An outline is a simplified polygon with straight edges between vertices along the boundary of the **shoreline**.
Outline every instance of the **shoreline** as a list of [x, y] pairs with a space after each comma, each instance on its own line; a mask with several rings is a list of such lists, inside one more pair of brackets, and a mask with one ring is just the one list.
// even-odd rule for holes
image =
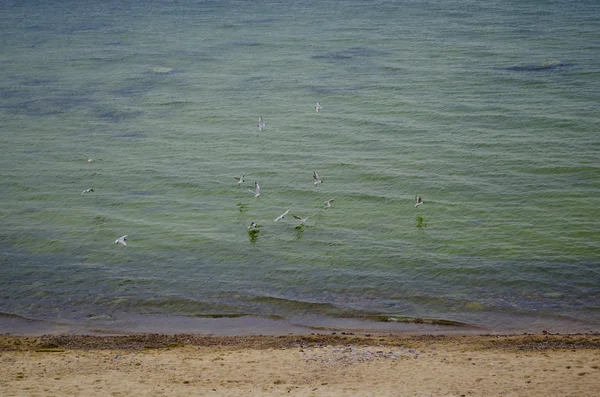
[[0, 392], [3, 396], [40, 395], [73, 396], [178, 396], [201, 395], [220, 396], [245, 395], [280, 396], [477, 396], [595, 396], [600, 388], [600, 333], [575, 334], [441, 335], [419, 335], [341, 332], [249, 336], [208, 336], [189, 334], [145, 334], [109, 336], [63, 334], [32, 337], [0, 334]]
[[517, 328], [495, 324], [485, 327], [454, 321], [419, 318], [380, 316], [374, 316], [362, 318], [333, 318], [322, 316], [308, 316], [287, 319], [273, 316], [241, 315], [218, 316], [214, 315], [198, 316], [166, 315], [131, 315], [126, 317], [96, 316], [83, 319], [75, 322], [64, 319], [50, 320], [33, 319], [14, 314], [0, 313], [0, 333], [24, 336], [58, 335], [62, 334], [81, 335], [85, 334], [105, 336], [147, 334], [193, 334], [209, 336], [242, 336], [304, 334], [334, 332], [370, 333], [454, 335], [505, 334], [539, 333], [546, 332], [567, 334], [572, 333], [586, 334], [600, 332], [596, 324], [561, 324], [546, 322], [523, 324]]

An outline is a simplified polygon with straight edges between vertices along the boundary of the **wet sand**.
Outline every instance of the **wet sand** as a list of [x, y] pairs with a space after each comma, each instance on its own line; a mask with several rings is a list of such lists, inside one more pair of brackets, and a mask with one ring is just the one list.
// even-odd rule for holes
[[554, 335], [390, 335], [338, 333], [303, 335], [231, 337], [151, 334], [122, 336], [94, 336], [60, 335], [33, 337], [0, 336], [0, 396], [241, 396], [485, 396], [597, 396], [600, 391], [600, 334]]

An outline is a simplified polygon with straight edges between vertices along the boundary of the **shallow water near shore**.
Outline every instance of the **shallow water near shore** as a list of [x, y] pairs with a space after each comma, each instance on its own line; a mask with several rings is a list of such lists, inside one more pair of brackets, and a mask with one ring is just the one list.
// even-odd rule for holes
[[[103, 332], [192, 331], [222, 334], [285, 332], [320, 329], [380, 329], [401, 332], [456, 330], [581, 332], [600, 329], [600, 138], [600, 6], [594, 2], [491, 3], [436, 1], [424, 2], [240, 1], [151, 1], [142, 3], [110, 1], [94, 5], [71, 2], [9, 2], [1, 6], [0, 144], [0, 328], [26, 332], [28, 325]], [[314, 186], [312, 172], [317, 171], [324, 183]], [[253, 197], [254, 181], [261, 185], [260, 198]], [[258, 115], [265, 119], [266, 130], [258, 131]], [[422, 195], [425, 203], [415, 208], [414, 196]], [[128, 234], [126, 247], [113, 243]], [[304, 227], [293, 216], [310, 217]], [[247, 229], [252, 221], [261, 225], [257, 232]], [[272, 221], [289, 208], [290, 212], [282, 221]], [[233, 177], [245, 174], [240, 187]], [[334, 198], [331, 209], [322, 203]]]

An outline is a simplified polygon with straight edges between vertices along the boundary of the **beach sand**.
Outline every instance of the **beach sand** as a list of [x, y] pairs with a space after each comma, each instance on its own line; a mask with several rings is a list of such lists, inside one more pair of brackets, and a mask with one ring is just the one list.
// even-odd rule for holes
[[321, 396], [600, 396], [600, 334], [564, 335], [435, 335], [390, 335], [338, 333], [333, 334], [233, 337], [210, 337], [194, 335], [79, 336], [71, 335], [32, 337], [0, 336], [0, 396]]

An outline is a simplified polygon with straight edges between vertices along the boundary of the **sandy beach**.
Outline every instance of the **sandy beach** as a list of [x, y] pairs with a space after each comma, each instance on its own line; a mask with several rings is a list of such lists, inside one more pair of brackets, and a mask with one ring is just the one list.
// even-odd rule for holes
[[495, 396], [596, 396], [600, 390], [600, 334], [558, 335], [412, 335], [338, 334], [232, 337], [211, 337], [192, 335], [77, 336], [69, 335], [33, 337], [0, 336], [0, 396], [237, 396]]

